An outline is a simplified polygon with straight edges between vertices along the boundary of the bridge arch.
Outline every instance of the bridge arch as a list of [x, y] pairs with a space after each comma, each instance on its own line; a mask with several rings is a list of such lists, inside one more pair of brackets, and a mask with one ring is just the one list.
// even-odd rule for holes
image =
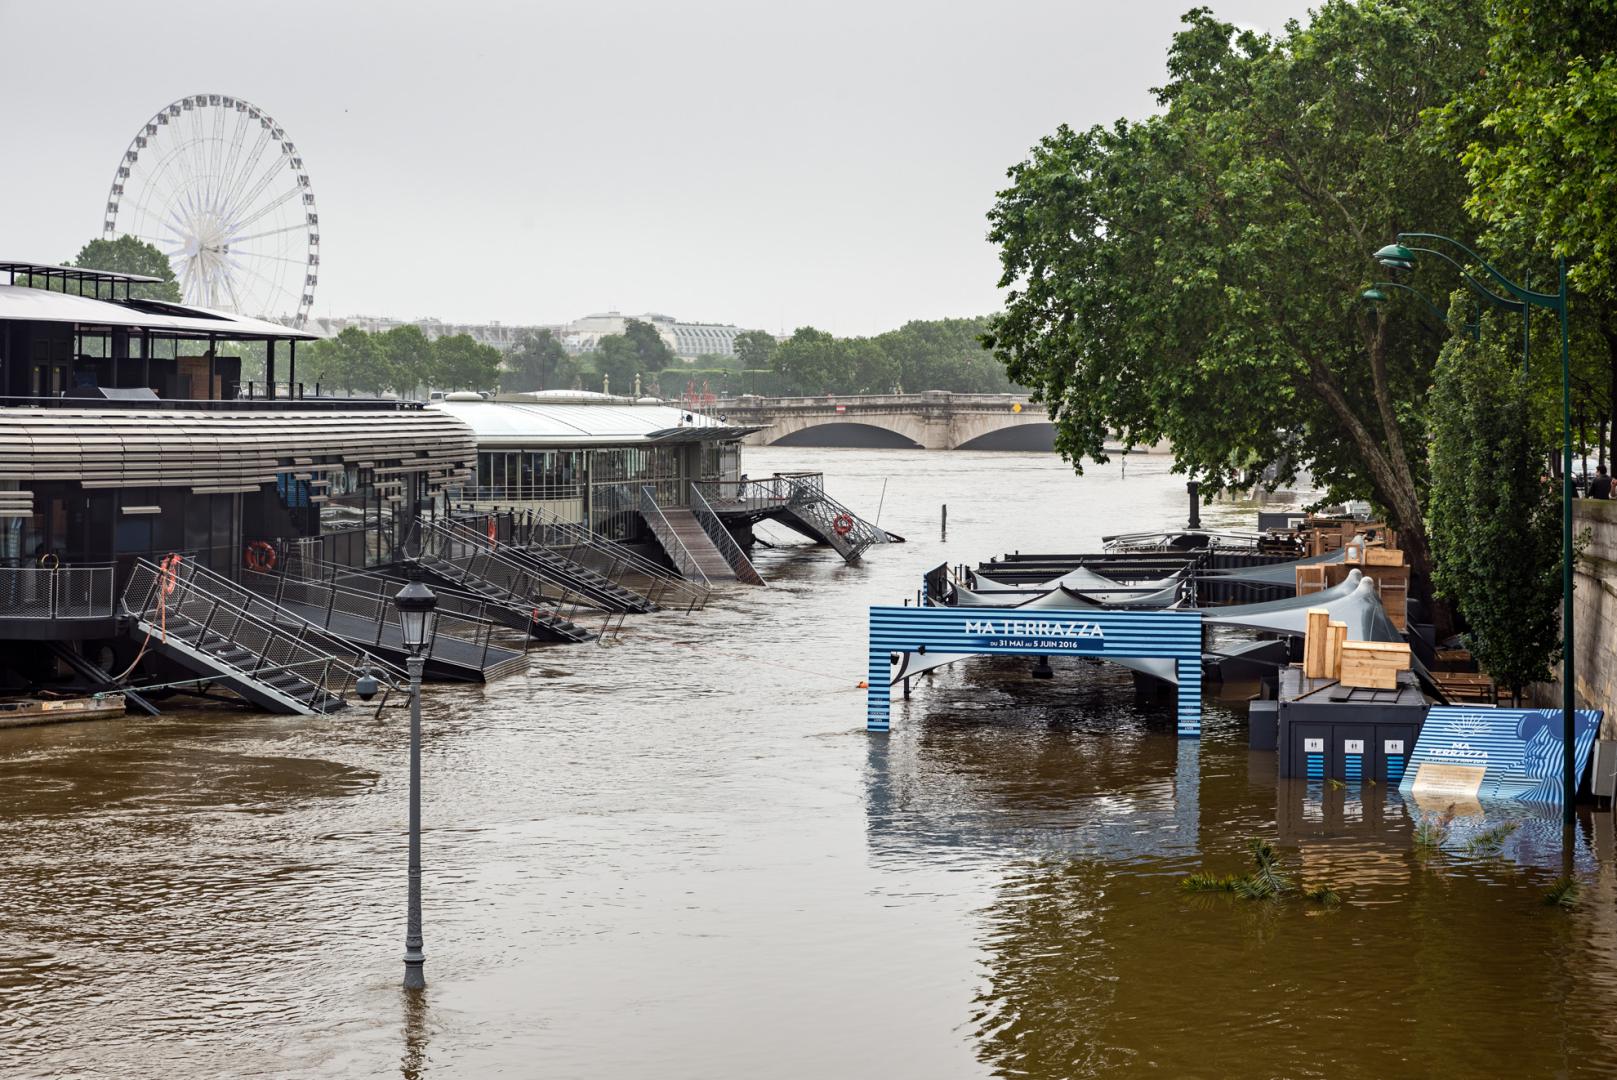
[[889, 425], [836, 419], [828, 419], [822, 422], [807, 423], [773, 439], [770, 445], [789, 446], [877, 448], [882, 449], [922, 449], [924, 444]]
[[1054, 452], [1056, 428], [1055, 423], [1045, 421], [1010, 425], [994, 429], [960, 443], [954, 449], [989, 451], [1033, 451]]

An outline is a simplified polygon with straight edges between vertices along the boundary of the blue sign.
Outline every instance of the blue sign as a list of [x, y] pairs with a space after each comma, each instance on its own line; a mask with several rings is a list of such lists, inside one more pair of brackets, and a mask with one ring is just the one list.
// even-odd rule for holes
[[1112, 658], [1149, 658], [1172, 660], [1177, 681], [1177, 725], [1180, 736], [1200, 736], [1202, 620], [1200, 611], [1091, 610], [1071, 611], [980, 607], [870, 607], [869, 612], [869, 673], [867, 697], [867, 730], [888, 731], [894, 653], [1078, 655]]
[[[1499, 709], [1434, 706], [1429, 711], [1399, 788], [1404, 797], [1427, 803], [1448, 799], [1459, 803], [1510, 800], [1560, 806], [1563, 796], [1563, 719], [1560, 710]], [[1574, 753], [1576, 776], [1584, 776], [1603, 713], [1597, 710], [1578, 710], [1575, 715]]]

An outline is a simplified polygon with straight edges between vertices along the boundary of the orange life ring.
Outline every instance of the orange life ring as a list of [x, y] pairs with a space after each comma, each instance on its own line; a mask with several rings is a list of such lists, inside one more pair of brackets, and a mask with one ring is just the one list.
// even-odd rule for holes
[[244, 559], [246, 568], [259, 572], [267, 572], [275, 567], [277, 560], [277, 556], [274, 546], [265, 540], [251, 542], [246, 548]]
[[835, 518], [833, 524], [833, 528], [837, 535], [845, 537], [853, 530], [854, 524], [853, 518], [848, 513], [842, 513]]

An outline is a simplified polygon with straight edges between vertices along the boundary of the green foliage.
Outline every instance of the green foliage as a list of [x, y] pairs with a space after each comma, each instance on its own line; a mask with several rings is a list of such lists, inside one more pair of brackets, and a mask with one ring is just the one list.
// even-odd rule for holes
[[1562, 877], [1545, 893], [1544, 904], [1564, 910], [1574, 909], [1578, 904], [1580, 897], [1581, 889], [1578, 882], [1573, 877]]
[[502, 388], [518, 392], [571, 388], [579, 377], [579, 365], [550, 330], [540, 329], [525, 334], [516, 347], [505, 359], [505, 373], [502, 379]]
[[1190, 12], [1169, 53], [1169, 83], [1158, 91], [1159, 116], [1077, 132], [1061, 126], [1015, 168], [990, 215], [990, 239], [999, 246], [1008, 307], [992, 321], [987, 339], [1015, 382], [1033, 387], [1057, 419], [1057, 448], [1074, 461], [1103, 459], [1110, 432], [1133, 446], [1171, 439], [1178, 469], [1201, 476], [1205, 491], [1251, 482], [1257, 469], [1275, 462], [1285, 483], [1304, 465], [1336, 494], [1373, 497], [1400, 529], [1418, 569], [1427, 564], [1421, 507], [1425, 397], [1435, 350], [1429, 328], [1413, 319], [1376, 320], [1357, 297], [1372, 270], [1368, 253], [1412, 225], [1465, 237], [1464, 176], [1456, 160], [1423, 140], [1422, 110], [1444, 102], [1474, 74], [1485, 46], [1470, 5], [1454, 0], [1326, 0], [1307, 27], [1292, 22], [1276, 40], [1217, 21], [1205, 8]]
[[[157, 277], [163, 280], [157, 283], [131, 285], [129, 294], [132, 298], [180, 302], [182, 297], [176, 277], [168, 258], [155, 246], [125, 234], [114, 240], [94, 239], [85, 245], [74, 259], [67, 261], [65, 265], [83, 268]], [[33, 286], [45, 290], [79, 292], [81, 287], [76, 284], [66, 288], [61, 280], [46, 281], [36, 278]], [[102, 285], [98, 294], [103, 298], [111, 297], [110, 287]], [[15, 283], [20, 286], [28, 286], [27, 278], [18, 278]], [[84, 295], [98, 295], [85, 286]], [[121, 298], [124, 292], [120, 286], [116, 294]]]
[[773, 355], [777, 344], [773, 335], [761, 330], [747, 330], [737, 335], [734, 345], [738, 366], [742, 369], [773, 369]]
[[1418, 853], [1425, 855], [1433, 854], [1440, 850], [1449, 837], [1452, 815], [1430, 816], [1423, 814], [1416, 824], [1413, 833], [1413, 842]]
[[431, 384], [445, 391], [468, 390], [482, 391], [494, 388], [499, 378], [501, 354], [495, 347], [478, 344], [470, 335], [462, 334], [438, 338], [432, 345]]
[[600, 338], [595, 351], [590, 355], [596, 374], [606, 377], [610, 391], [622, 395], [630, 394], [633, 389], [635, 376], [643, 371], [639, 352], [632, 341], [625, 335], [608, 335]]
[[1182, 891], [1197, 893], [1224, 892], [1252, 900], [1279, 900], [1293, 894], [1329, 906], [1337, 906], [1342, 902], [1339, 894], [1326, 885], [1308, 887], [1299, 891], [1291, 878], [1282, 871], [1278, 854], [1270, 842], [1253, 838], [1248, 844], [1255, 868], [1247, 875], [1216, 875], [1204, 872], [1194, 872], [1180, 881]]
[[1434, 585], [1439, 594], [1453, 601], [1469, 626], [1468, 643], [1480, 666], [1518, 695], [1527, 684], [1546, 678], [1559, 650], [1558, 602], [1561, 596], [1561, 512], [1558, 485], [1545, 474], [1553, 437], [1520, 376], [1519, 330], [1485, 313], [1480, 343], [1463, 336], [1452, 338], [1442, 349], [1432, 396], [1430, 531], [1435, 556]]
[[378, 337], [358, 328], [348, 327], [331, 339], [313, 342], [300, 351], [298, 362], [298, 377], [307, 384], [319, 383], [322, 390], [340, 389], [349, 393], [378, 393], [394, 388], [397, 373], [390, 363]]
[[373, 338], [381, 349], [387, 368], [388, 388], [404, 394], [414, 393], [428, 381], [435, 365], [434, 347], [418, 326], [406, 324], [387, 330]]
[[1002, 393], [1013, 389], [1003, 367], [982, 342], [991, 322], [987, 317], [910, 321], [898, 329], [878, 335], [872, 340], [896, 363], [896, 382], [908, 391], [943, 390], [966, 393]]
[[1473, 857], [1491, 857], [1499, 855], [1502, 851], [1504, 842], [1520, 828], [1520, 822], [1505, 822], [1498, 825], [1485, 829], [1468, 839], [1464, 846], [1464, 854]]
[[1449, 144], [1460, 147], [1472, 186], [1467, 206], [1490, 228], [1493, 239], [1516, 248], [1567, 256], [1575, 286], [1611, 301], [1617, 296], [1617, 138], [1617, 0], [1486, 0], [1481, 6], [1489, 36], [1486, 63], [1441, 114]]
[[814, 395], [835, 392], [853, 392], [853, 371], [846, 353], [830, 333], [810, 327], [801, 327], [777, 346], [773, 356], [773, 367], [790, 393]]

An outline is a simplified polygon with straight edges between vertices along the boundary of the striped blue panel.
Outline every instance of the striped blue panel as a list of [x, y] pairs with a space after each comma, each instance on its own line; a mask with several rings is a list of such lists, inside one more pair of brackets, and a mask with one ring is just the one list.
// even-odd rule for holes
[[867, 702], [867, 729], [877, 731], [889, 729], [890, 702], [888, 653], [915, 653], [923, 646], [929, 651], [964, 654], [989, 653], [1165, 658], [1179, 662], [1178, 731], [1192, 737], [1200, 734], [1202, 625], [1200, 611], [1031, 611], [1009, 608], [880, 606], [869, 608], [869, 668]]
[[1344, 755], [1344, 779], [1348, 781], [1362, 781], [1362, 755], [1354, 754]]
[[1390, 754], [1385, 757], [1387, 778], [1390, 783], [1399, 783], [1404, 775], [1405, 760], [1403, 755], [1394, 755]]
[[[1482, 770], [1475, 797], [1480, 801], [1510, 800], [1558, 806], [1562, 802], [1563, 720], [1559, 709], [1483, 709], [1434, 705], [1428, 715], [1402, 775], [1400, 791], [1410, 797], [1422, 765], [1459, 766]], [[1576, 776], [1584, 776], [1602, 715], [1599, 710], [1578, 710], [1575, 715], [1574, 756]]]
[[1325, 773], [1324, 753], [1307, 753], [1305, 763], [1305, 775], [1308, 780], [1323, 780]]

